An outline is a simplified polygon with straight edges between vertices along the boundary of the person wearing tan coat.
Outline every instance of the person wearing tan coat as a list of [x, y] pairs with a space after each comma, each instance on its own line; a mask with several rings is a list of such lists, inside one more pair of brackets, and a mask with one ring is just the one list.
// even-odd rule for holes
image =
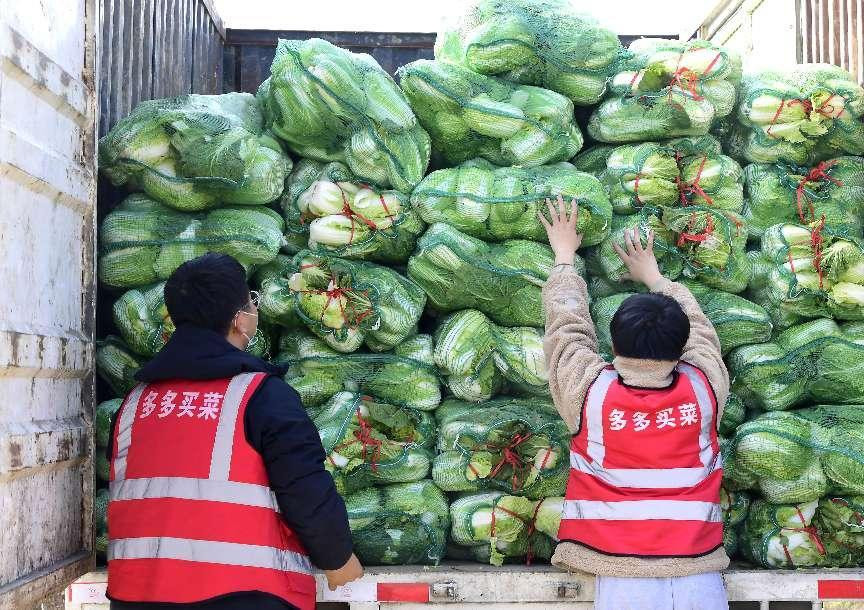
[[[625, 301], [611, 324], [614, 358], [610, 366], [598, 353], [597, 337], [590, 313], [586, 281], [573, 269], [574, 256], [582, 241], [575, 229], [578, 208], [574, 200], [570, 219], [560, 196], [556, 206], [548, 202], [551, 222], [540, 216], [555, 254], [555, 265], [542, 291], [546, 318], [544, 349], [554, 405], [574, 436], [573, 453], [578, 454], [580, 444], [591, 454], [590, 426], [582, 421], [597, 391], [598, 379], [612, 378], [620, 396], [645, 396], [661, 402], [685, 370], [691, 379], [707, 381], [713, 395], [710, 409], [702, 411], [705, 428], [700, 439], [700, 455], [711, 455], [694, 485], [719, 501], [719, 482], [722, 475], [716, 431], [729, 390], [729, 378], [715, 330], [688, 289], [661, 276], [653, 252], [653, 234], [648, 234], [645, 247], [634, 231], [625, 233], [625, 248], [614, 247], [628, 269], [628, 279], [645, 284], [650, 294], [636, 295]], [[571, 572], [584, 572], [597, 575], [596, 609], [698, 609], [728, 608], [721, 572], [730, 562], [721, 544], [705, 552], [677, 556], [673, 553], [643, 554], [607, 551], [585, 542], [561, 540], [552, 559], [553, 565]], [[592, 498], [592, 487], [599, 480], [601, 487], [616, 477], [599, 462], [588, 463], [576, 454], [566, 498]], [[585, 505], [601, 511], [614, 510], [614, 502], [564, 502], [574, 505], [574, 520], [567, 523], [578, 534], [582, 524], [599, 523], [583, 519], [622, 519], [620, 514], [586, 516]], [[659, 526], [658, 533], [673, 523], [663, 514], [640, 514], [637, 502], [622, 502], [636, 508], [626, 519], [639, 520], [648, 529]], [[698, 506], [711, 505], [704, 522], [722, 537], [722, 514], [712, 502], [697, 502]], [[638, 436], [620, 437], [606, 428], [604, 455], [616, 450], [616, 438], [647, 438]], [[601, 546], [612, 548], [628, 544], [612, 535]], [[638, 493], [639, 480], [623, 485], [622, 493]], [[639, 458], [639, 442], [619, 449]], [[644, 462], [649, 466], [657, 453], [646, 444]], [[646, 354], [654, 351], [664, 357], [633, 357], [633, 353]], [[663, 534], [650, 544], [663, 549]], [[648, 498], [657, 496], [657, 488], [642, 492]], [[624, 428], [625, 416], [611, 430]], [[633, 523], [616, 521], [623, 528]], [[679, 432], [686, 422], [679, 418]], [[627, 412], [625, 407], [611, 413]], [[625, 394], [635, 388], [636, 394]]]

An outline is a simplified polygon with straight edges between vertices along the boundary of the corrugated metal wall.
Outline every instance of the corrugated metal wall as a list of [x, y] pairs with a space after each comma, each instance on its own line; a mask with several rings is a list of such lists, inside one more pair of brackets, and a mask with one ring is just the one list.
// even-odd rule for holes
[[864, 0], [797, 0], [800, 19], [801, 61], [831, 63], [845, 68], [858, 78], [859, 82], [864, 83]]
[[418, 59], [432, 59], [435, 33], [391, 33], [345, 32], [282, 31], [266, 30], [235, 30], [229, 29], [226, 36], [224, 85], [226, 91], [239, 91], [255, 93], [260, 83], [270, 75], [270, 70], [278, 39], [302, 40], [317, 37], [353, 52], [371, 54], [385, 70], [392, 75], [398, 67]]
[[224, 29], [209, 0], [100, 0], [101, 51], [100, 82], [100, 136], [105, 134], [117, 121], [127, 115], [139, 101], [191, 93], [221, 93]]

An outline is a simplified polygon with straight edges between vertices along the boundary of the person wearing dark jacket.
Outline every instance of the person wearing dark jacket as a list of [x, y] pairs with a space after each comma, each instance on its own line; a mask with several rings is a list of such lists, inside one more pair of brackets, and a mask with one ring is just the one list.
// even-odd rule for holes
[[113, 610], [136, 610], [187, 607], [215, 610], [314, 608], [315, 589], [310, 562], [325, 572], [331, 590], [364, 574], [353, 550], [345, 506], [324, 466], [325, 453], [318, 434], [295, 391], [281, 379], [283, 369], [244, 352], [257, 327], [257, 296], [249, 291], [242, 266], [228, 255], [208, 254], [181, 265], [165, 284], [165, 304], [177, 329], [156, 357], [135, 375], [140, 384], [126, 398], [115, 419], [109, 452], [110, 474], [108, 593]]

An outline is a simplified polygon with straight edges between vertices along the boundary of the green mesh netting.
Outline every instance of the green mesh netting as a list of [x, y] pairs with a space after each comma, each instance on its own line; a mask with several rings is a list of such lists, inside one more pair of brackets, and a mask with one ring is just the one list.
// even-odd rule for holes
[[168, 208], [141, 194], [132, 194], [106, 216], [100, 228], [99, 279], [110, 288], [128, 288], [147, 285], [166, 279], [182, 263], [209, 252], [216, 252], [230, 255], [247, 268], [268, 263], [274, 259], [283, 243], [284, 222], [278, 213], [262, 206], [227, 207], [203, 213], [184, 213]]
[[[744, 250], [747, 237], [746, 225], [737, 214], [700, 206], [691, 206], [684, 208], [665, 208], [660, 210], [644, 207], [640, 213], [628, 216], [617, 215], [613, 219], [612, 233], [598, 247], [590, 250], [587, 256], [588, 273], [600, 276], [609, 282], [618, 283], [627, 269], [613, 248], [613, 242], [624, 248], [624, 231], [637, 229], [645, 247], [649, 229], [655, 232], [654, 250], [661, 272], [668, 279], [688, 278], [694, 279], [709, 287], [731, 293], [739, 293], [746, 289], [752, 274], [752, 265]], [[629, 289], [624, 283], [621, 289]]]
[[355, 391], [372, 396], [384, 403], [427, 411], [435, 410], [441, 402], [441, 391], [434, 365], [432, 336], [419, 334], [398, 345], [390, 353], [362, 353], [340, 354], [323, 340], [302, 331], [286, 332], [280, 337], [280, 350], [275, 362], [290, 365], [285, 379], [300, 395], [304, 405], [308, 408], [320, 406], [335, 394], [343, 390]]
[[305, 40], [279, 40], [271, 68], [271, 77], [263, 82], [258, 92], [267, 125], [293, 151], [304, 157], [326, 162], [342, 161], [361, 179], [383, 187], [408, 192], [419, 182], [426, 170], [430, 156], [429, 136], [418, 123], [402, 92], [392, 79], [370, 55], [351, 53], [319, 38]]
[[293, 329], [301, 328], [303, 324], [294, 307], [294, 301], [289, 297], [290, 293], [289, 283], [291, 277], [296, 271], [292, 257], [279, 254], [274, 260], [258, 269], [253, 277], [252, 283], [259, 292], [260, 297], [258, 307], [258, 311], [261, 322], [282, 328]]
[[864, 123], [860, 120], [864, 112], [864, 90], [846, 70], [829, 64], [802, 64], [789, 71], [775, 70], [757, 71], [744, 76], [741, 87], [740, 102], [737, 112], [738, 126], [730, 136], [728, 147], [731, 155], [757, 163], [769, 163], [780, 161], [804, 165], [846, 154], [864, 155]]
[[134, 378], [135, 373], [145, 364], [146, 360], [136, 354], [118, 337], [110, 335], [98, 343], [96, 351], [96, 371], [110, 387], [116, 396], [120, 397], [124, 396], [135, 387], [137, 383]]
[[734, 392], [729, 394], [725, 403], [722, 416], [718, 426], [718, 433], [722, 436], [728, 436], [733, 435], [735, 431], [747, 418], [747, 409], [745, 404]]
[[864, 494], [864, 410], [857, 406], [837, 405], [820, 405], [795, 411], [765, 413], [741, 425], [734, 434], [729, 461], [735, 469], [750, 475], [750, 488], [758, 491], [766, 501], [778, 504], [789, 504], [816, 500], [830, 493], [847, 494]]
[[353, 542], [354, 550], [363, 565], [385, 565], [408, 564], [437, 565], [444, 556], [450, 521], [447, 498], [429, 479], [415, 482], [367, 488], [345, 496], [345, 500]]
[[598, 244], [608, 234], [611, 224], [612, 210], [604, 188], [594, 176], [576, 171], [572, 165], [564, 162], [530, 169], [515, 167], [499, 168], [483, 159], [474, 159], [454, 168], [438, 170], [425, 177], [411, 195], [411, 202], [423, 220], [429, 223], [444, 222], [471, 236], [490, 241], [500, 241], [510, 239], [525, 239], [547, 242], [546, 232], [538, 218], [538, 212], [548, 217], [545, 199], [554, 200], [559, 194], [564, 198], [569, 214], [571, 201], [575, 199], [580, 210], [576, 229], [583, 234], [583, 246]]
[[592, 17], [575, 11], [567, 0], [483, 0], [472, 4], [454, 28], [443, 31], [436, 38], [435, 59], [460, 63], [477, 72], [524, 84], [541, 86], [561, 93], [579, 105], [597, 104], [605, 91], [607, 79], [614, 71], [621, 49], [620, 41], [615, 33], [603, 27]]
[[825, 548], [827, 563], [832, 566], [843, 567], [856, 567], [864, 564], [864, 496], [858, 495], [842, 496], [830, 495], [820, 499], [813, 523]]
[[409, 203], [408, 194], [393, 190], [380, 190], [372, 187], [356, 177], [344, 163], [335, 162], [325, 163], [303, 158], [294, 168], [281, 201], [287, 225], [289, 248], [295, 252], [305, 247], [317, 251], [347, 258], [363, 259], [388, 263], [399, 263], [407, 260], [425, 226], [423, 222]]
[[108, 531], [107, 511], [110, 498], [108, 490], [104, 488], [96, 490], [94, 494], [93, 515], [93, 527], [95, 535], [95, 549], [98, 554], [103, 555], [107, 554]]
[[[417, 249], [408, 264], [407, 276], [426, 292], [431, 307], [441, 312], [450, 312], [471, 307], [485, 313], [496, 323], [505, 326], [525, 326], [542, 327], [545, 321], [541, 300], [541, 289], [554, 263], [552, 249], [547, 245], [525, 240], [510, 240], [495, 244], [490, 244], [467, 235], [444, 223], [434, 223], [419, 240]], [[584, 273], [583, 261], [577, 256], [575, 261], [577, 272]]]
[[768, 164], [751, 164], [744, 168], [744, 175], [748, 198], [744, 214], [751, 236], [760, 237], [772, 225], [786, 223], [811, 223], [825, 217], [825, 227], [840, 234], [862, 237], [862, 207], [864, 203], [864, 158], [847, 156], [836, 158], [808, 167], [780, 163]]
[[762, 274], [751, 283], [751, 291], [756, 299], [761, 301], [773, 316], [776, 326], [783, 328], [815, 317], [830, 317], [840, 320], [864, 320], [864, 244], [859, 238], [847, 237], [830, 229], [821, 221], [807, 225], [780, 224], [771, 227], [763, 234], [761, 251], [763, 264], [756, 269]]
[[162, 203], [178, 210], [196, 211], [226, 204], [266, 204], [279, 197], [292, 164], [277, 142], [262, 132], [262, 115], [255, 98], [247, 93], [229, 93], [222, 95], [188, 95], [170, 99], [149, 100], [139, 103], [128, 116], [119, 121], [99, 143], [99, 169], [116, 185], [125, 185], [131, 190], [140, 190]]
[[[174, 332], [175, 328], [164, 303], [164, 282], [141, 289], [133, 289], [126, 292], [115, 301], [112, 311], [115, 324], [122, 338], [132, 351], [145, 358], [152, 358], [165, 344]], [[270, 342], [268, 329], [265, 324], [260, 324], [245, 351], [262, 358], [268, 358], [270, 354]]]
[[738, 553], [740, 532], [742, 525], [747, 517], [752, 499], [746, 492], [729, 490], [725, 487], [721, 487], [720, 496], [720, 503], [723, 513], [723, 544], [728, 556], [733, 557]]
[[354, 261], [302, 251], [295, 256], [294, 264], [298, 270], [289, 281], [290, 293], [284, 296], [294, 300], [296, 313], [315, 334], [330, 335], [345, 346], [340, 351], [355, 351], [364, 340], [369, 348], [378, 351], [391, 349], [414, 333], [426, 302], [426, 296], [421, 288], [392, 269], [363, 261]]
[[451, 539], [454, 544], [471, 549], [470, 553], [476, 560], [483, 560], [494, 565], [501, 565], [508, 559], [524, 559], [529, 563], [536, 559], [547, 560], [552, 556], [549, 552], [554, 546], [563, 510], [564, 497], [552, 497], [533, 501], [523, 497], [506, 495], [500, 491], [467, 495], [457, 499], [450, 505], [451, 525]]
[[684, 207], [695, 205], [740, 213], [744, 204], [742, 170], [734, 160], [722, 154], [720, 143], [710, 135], [677, 139], [662, 143], [646, 143], [617, 147], [608, 157], [603, 181], [609, 191], [613, 209], [616, 214], [633, 214], [643, 207]]
[[463, 310], [445, 318], [440, 324], [435, 334], [435, 362], [451, 393], [458, 398], [468, 401], [479, 402], [488, 400], [503, 389], [506, 382], [511, 392], [542, 396], [549, 396], [548, 377], [543, 350], [543, 333], [537, 329], [529, 327], [508, 328], [495, 325], [481, 312], [474, 310]]
[[785, 568], [789, 569], [821, 566], [826, 564], [826, 554], [824, 545], [816, 529], [812, 524], [818, 505], [816, 501], [799, 504], [780, 505], [772, 504], [757, 498], [753, 503], [743, 529], [740, 540], [742, 554], [748, 559], [761, 566], [768, 568]]
[[310, 415], [319, 433], [327, 456], [325, 466], [332, 475], [338, 491], [344, 495], [372, 485], [418, 481], [429, 475], [436, 435], [436, 425], [433, 416], [426, 412], [379, 402], [372, 398], [352, 392], [338, 392], [321, 407], [310, 409]]
[[497, 78], [480, 74], [458, 65], [439, 61], [419, 60], [399, 68], [400, 83], [412, 107], [431, 138], [434, 151], [450, 166], [481, 156], [499, 166], [517, 165], [531, 167], [571, 159], [583, 145], [583, 137], [575, 123], [573, 101], [557, 93], [537, 87], [514, 84]]
[[438, 454], [433, 462], [432, 479], [444, 491], [464, 491], [497, 490], [534, 499], [558, 495], [563, 495], [569, 473], [569, 432], [560, 417], [550, 413], [548, 405], [540, 406], [544, 401], [540, 399], [499, 398], [473, 406], [466, 412], [453, 411], [446, 419], [439, 418]]
[[705, 40], [685, 41], [643, 38], [634, 41], [629, 47], [630, 59], [624, 61], [611, 81], [609, 95], [594, 112], [589, 120], [588, 131], [592, 138], [601, 142], [633, 142], [659, 140], [682, 136], [697, 136], [707, 134], [715, 120], [728, 115], [733, 111], [736, 100], [736, 90], [741, 74], [741, 62], [738, 56], [730, 51]]
[[841, 404], [858, 404], [864, 402], [864, 337], [860, 324], [848, 324], [841, 328], [831, 319], [818, 319], [788, 329], [776, 336], [772, 342], [736, 348], [726, 359], [733, 382], [733, 389], [748, 405], [768, 411], [784, 410], [804, 404], [808, 401]]
[[[764, 308], [739, 296], [708, 288], [689, 280], [685, 285], [690, 289], [706, 316], [715, 328], [724, 354], [739, 346], [766, 342], [770, 340], [773, 328], [770, 317]], [[612, 358], [612, 340], [610, 332], [611, 322], [620, 305], [634, 293], [622, 293], [594, 300], [590, 307], [597, 333], [599, 353], [608, 360]]]
[[609, 157], [618, 146], [607, 144], [596, 144], [580, 152], [572, 161], [577, 170], [591, 174], [603, 181], [603, 175], [607, 166], [607, 161]]
[[123, 398], [117, 398], [101, 402], [94, 410], [94, 414], [93, 418], [94, 426], [95, 442], [97, 447], [107, 447], [111, 441], [112, 422], [114, 417], [121, 407], [123, 402]]

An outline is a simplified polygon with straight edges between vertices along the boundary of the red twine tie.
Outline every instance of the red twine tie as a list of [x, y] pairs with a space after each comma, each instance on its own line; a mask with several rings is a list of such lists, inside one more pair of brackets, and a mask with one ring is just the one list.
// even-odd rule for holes
[[697, 213], [692, 214], [686, 231], [680, 233], [678, 238], [677, 245], [678, 247], [682, 247], [688, 242], [697, 243], [701, 243], [705, 241], [713, 234], [714, 226], [713, 216], [709, 215], [708, 214], [706, 228], [700, 233], [696, 233], [692, 232], [695, 226], [695, 223], [697, 219]]
[[531, 518], [527, 521], [515, 512], [497, 505], [499, 498], [494, 501], [492, 508], [490, 528], [490, 539], [496, 538], [496, 518], [495, 511], [499, 510], [521, 521], [528, 526], [526, 532], [528, 542], [526, 552], [526, 565], [530, 566], [534, 558], [534, 550], [531, 542], [531, 538], [536, 531], [536, 520], [541, 506], [545, 499], [539, 500], [536, 504]]
[[807, 222], [804, 215], [803, 202], [806, 196], [810, 213], [810, 221], [815, 221], [816, 213], [812, 199], [807, 195], [806, 187], [808, 183], [817, 183], [823, 181], [828, 181], [837, 186], [843, 186], [843, 182], [829, 175], [827, 172], [830, 168], [837, 164], [838, 160], [822, 161], [809, 171], [799, 182], [796, 188], [796, 200], [799, 219], [803, 223]]
[[[814, 110], [812, 102], [808, 99], [792, 99], [787, 101], [784, 97], [778, 106], [766, 132], [766, 135], [777, 138], [771, 131], [780, 115], [784, 106], [791, 108], [797, 105], [801, 105], [805, 113], [808, 117]], [[834, 106], [828, 103], [837, 95], [832, 93], [815, 111], [828, 119], [833, 119]]]
[[[682, 206], [686, 207], [692, 203], [691, 198], [694, 195], [698, 195], [709, 205], [714, 205], [713, 199], [708, 195], [700, 185], [701, 176], [707, 161], [707, 155], [704, 155], [701, 162], [695, 179], [689, 183], [681, 179], [680, 175], [676, 177], [675, 181], [679, 191], [680, 202]], [[676, 161], [680, 164], [681, 156], [680, 152], [675, 152]]]
[[811, 232], [811, 246], [813, 253], [814, 267], [816, 268], [819, 280], [819, 288], [822, 289], [823, 285], [823, 270], [821, 265], [823, 253], [824, 238], [821, 233], [825, 226], [825, 216], [823, 215], [820, 222]]
[[[500, 473], [505, 465], [510, 465], [513, 470], [512, 487], [514, 491], [519, 490], [524, 480], [519, 480], [520, 474], [524, 474], [525, 470], [531, 468], [522, 461], [516, 450], [521, 444], [534, 436], [530, 433], [515, 435], [507, 445], [501, 445], [485, 444], [476, 446], [470, 450], [472, 455], [479, 451], [499, 452], [503, 455], [500, 460], [489, 473], [488, 478], [493, 478]], [[468, 468], [478, 479], [482, 478], [479, 473], [469, 459]], [[547, 447], [545, 456], [540, 468], [542, 470], [547, 464], [551, 451]]]
[[[339, 445], [335, 447], [332, 451], [337, 452], [358, 443], [362, 444], [362, 453], [363, 461], [369, 463], [372, 471], [377, 473], [384, 441], [373, 437], [372, 434], [374, 429], [362, 415], [358, 405], [356, 412], [359, 428], [353, 432], [355, 439]], [[373, 447], [370, 460], [369, 458], [368, 447]], [[331, 463], [335, 466], [331, 453], [328, 457]]]
[[[344, 323], [352, 330], [356, 330], [365, 318], [373, 314], [373, 310], [371, 306], [368, 309], [358, 312], [354, 308], [352, 304], [350, 308], [346, 309], [341, 300], [342, 296], [353, 292], [350, 287], [341, 289], [338, 285], [338, 276], [332, 272], [330, 284], [335, 287], [326, 290], [310, 289], [299, 291], [297, 292], [312, 294], [327, 295], [327, 300], [323, 308], [319, 322], [323, 325], [323, 319], [326, 311], [330, 304], [334, 299], [338, 299], [341, 315]], [[319, 267], [319, 265], [314, 263], [301, 265], [300, 270]], [[356, 292], [368, 300], [369, 295], [368, 290]]]
[[[820, 538], [816, 529], [812, 526], [803, 526], [805, 519], [799, 507], [796, 506], [796, 510], [803, 527], [797, 528], [780, 528], [793, 532], [803, 532], [808, 534], [808, 535], [816, 546], [819, 554], [824, 556], [826, 552], [824, 545]], [[796, 567], [786, 544], [783, 544], [783, 548], [787, 561], [792, 568]]]

